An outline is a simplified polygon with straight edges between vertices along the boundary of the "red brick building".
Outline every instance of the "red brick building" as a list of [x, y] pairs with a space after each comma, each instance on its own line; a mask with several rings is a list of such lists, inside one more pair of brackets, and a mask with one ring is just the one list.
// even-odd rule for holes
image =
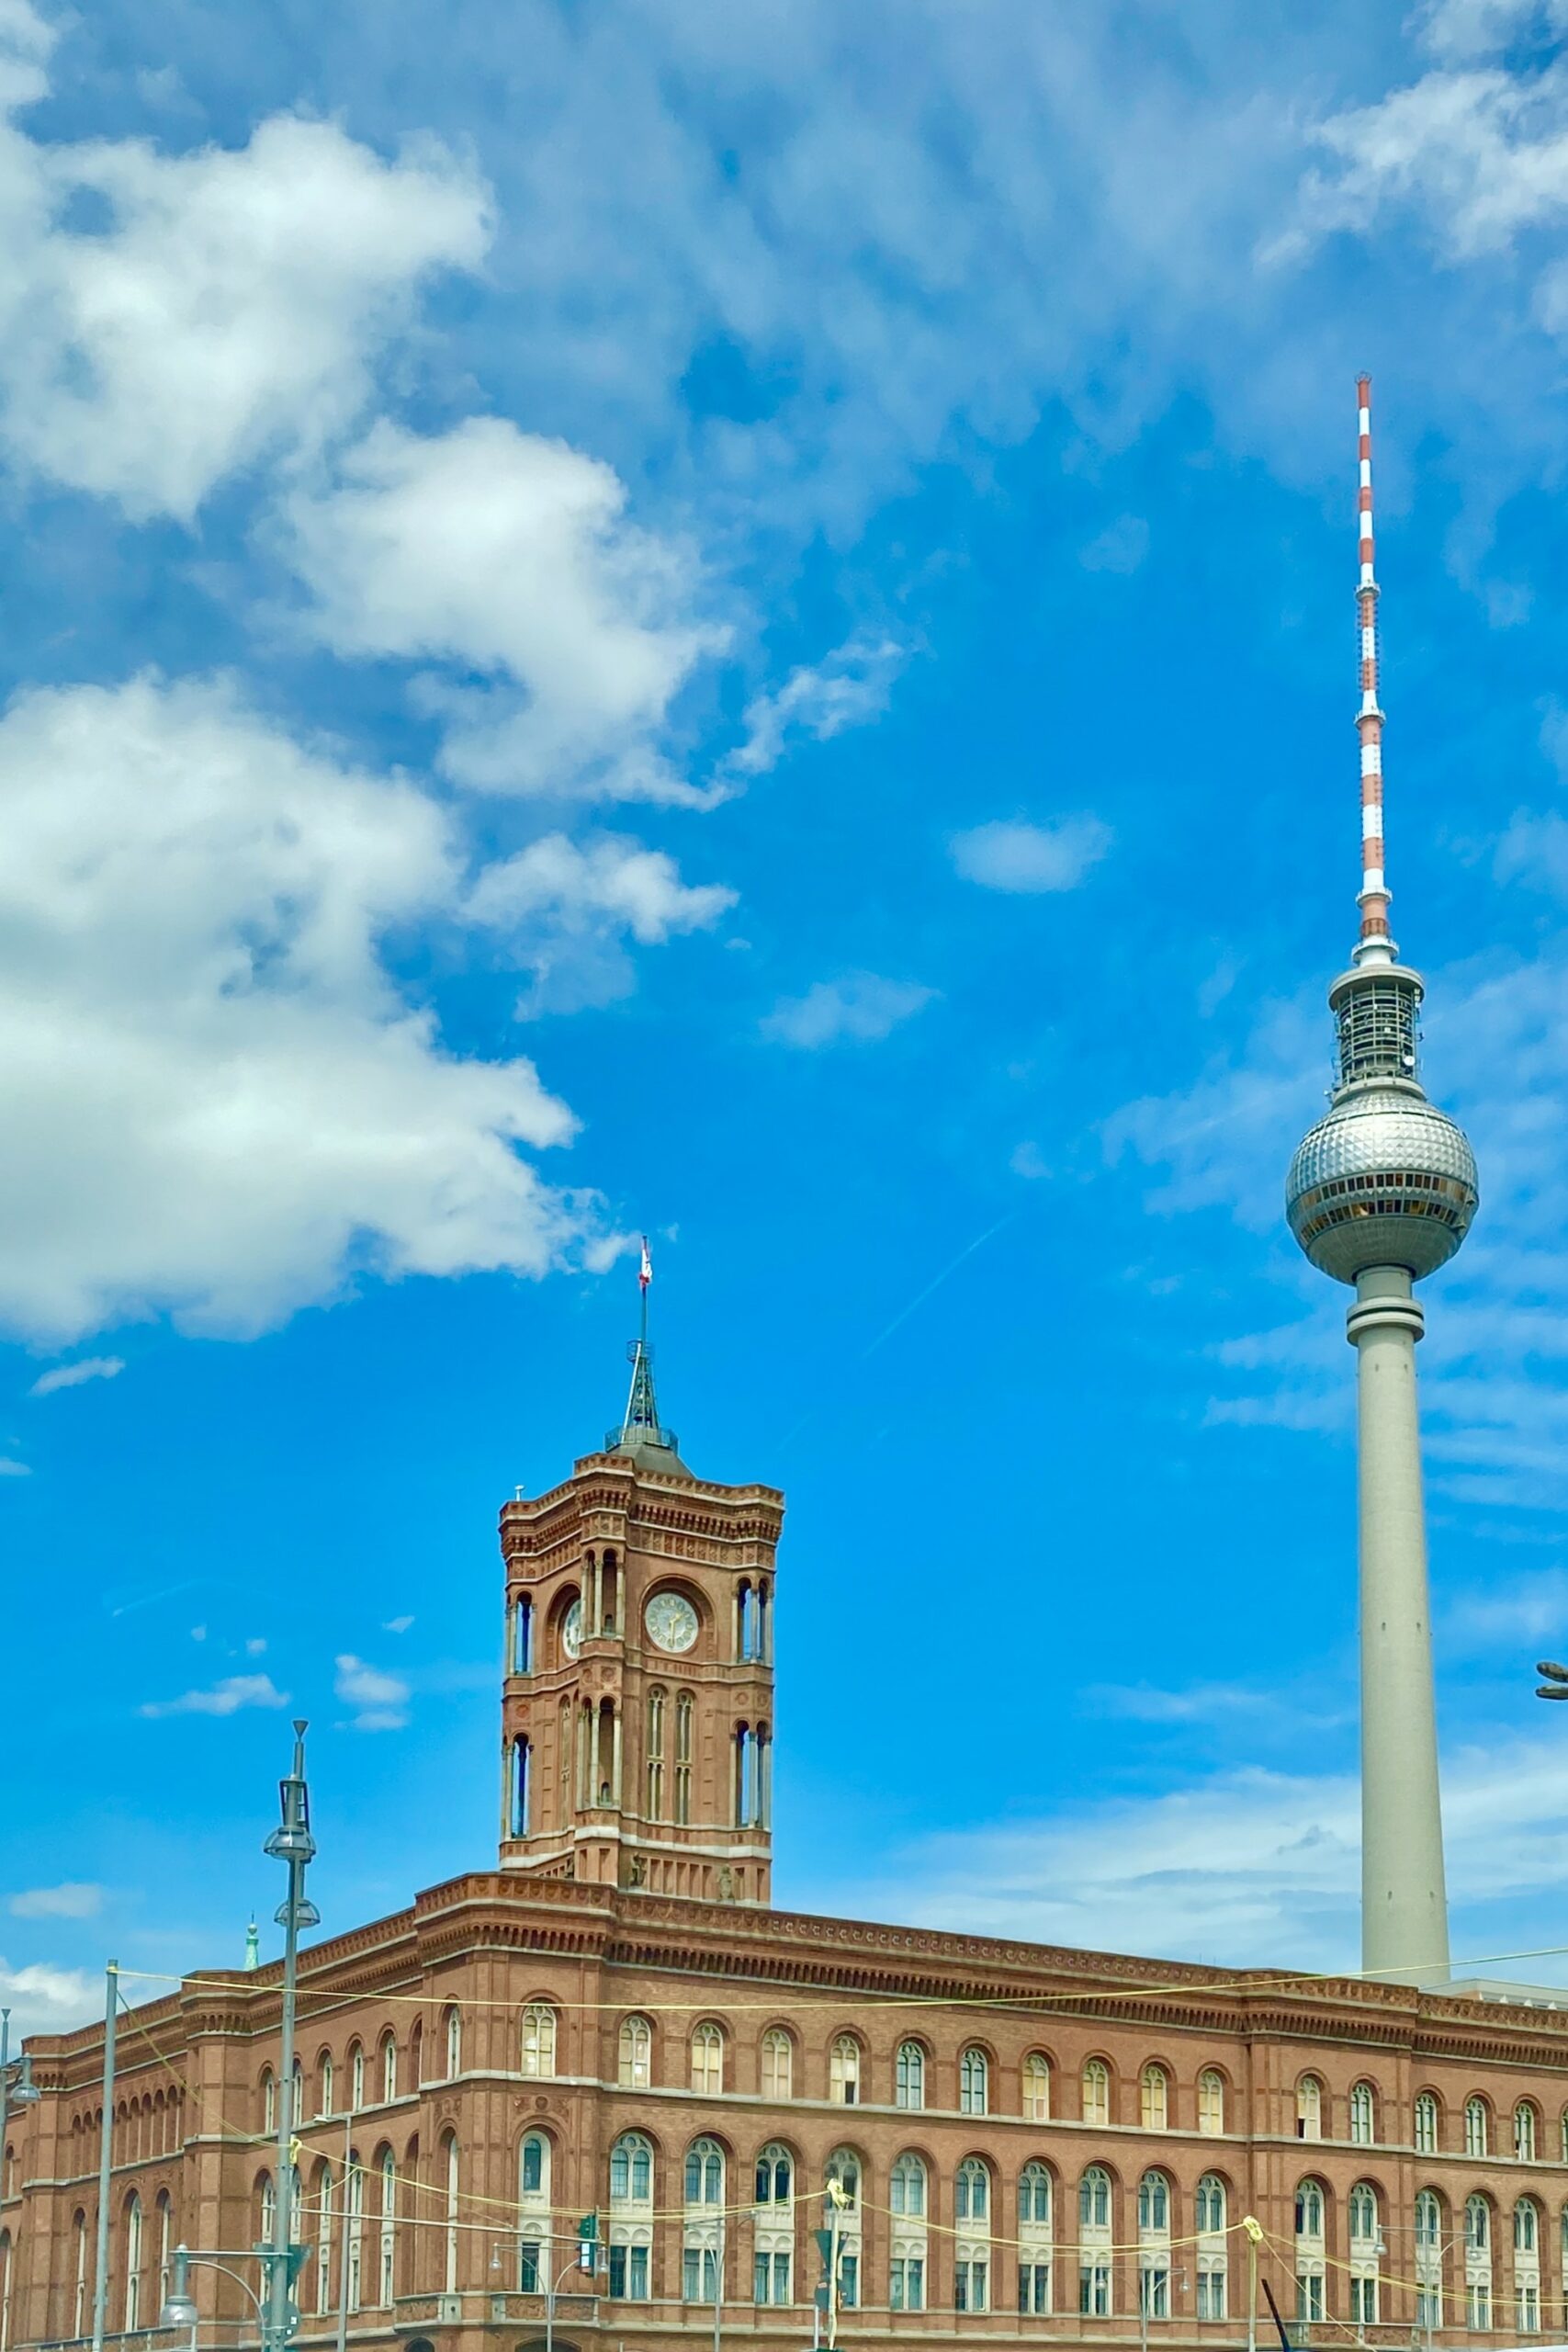
[[[824, 2213], [837, 2212], [841, 2341], [1244, 2342], [1258, 2219], [1257, 2270], [1316, 2341], [1508, 2340], [1562, 2329], [1568, 2185], [1568, 2010], [1354, 1981], [1235, 1973], [779, 1912], [769, 1907], [772, 1625], [780, 1494], [694, 1479], [660, 1426], [641, 1363], [627, 1421], [561, 1486], [502, 1512], [508, 1648], [502, 1702], [499, 1867], [420, 1894], [410, 1909], [310, 1948], [303, 1961], [293, 2091], [278, 2082], [279, 1970], [197, 1973], [121, 2027], [113, 2118], [108, 2332], [118, 2352], [154, 2331], [171, 2248], [247, 2249], [270, 2228], [278, 2101], [291, 2094], [298, 2115], [301, 2343], [447, 2352], [533, 2352], [549, 2327], [560, 2346], [809, 2343]], [[13, 2111], [0, 2183], [0, 2349], [79, 2343], [90, 2335], [100, 2140], [101, 2028], [33, 2041], [38, 2103]], [[240, 2281], [204, 2266], [192, 2272], [205, 2345], [244, 2344], [254, 2332]], [[592, 2278], [577, 2268], [578, 2217], [594, 2211], [606, 2255]]]

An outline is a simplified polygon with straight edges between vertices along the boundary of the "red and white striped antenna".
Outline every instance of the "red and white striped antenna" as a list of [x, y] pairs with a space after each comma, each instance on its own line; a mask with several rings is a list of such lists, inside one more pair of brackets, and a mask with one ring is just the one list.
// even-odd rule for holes
[[1359, 635], [1360, 702], [1356, 719], [1360, 746], [1361, 854], [1360, 925], [1355, 962], [1393, 960], [1394, 953], [1388, 924], [1390, 895], [1385, 877], [1382, 752], [1384, 715], [1379, 704], [1377, 608], [1380, 594], [1374, 571], [1371, 438], [1371, 377], [1363, 373], [1358, 378], [1359, 446], [1359, 580], [1357, 593]]

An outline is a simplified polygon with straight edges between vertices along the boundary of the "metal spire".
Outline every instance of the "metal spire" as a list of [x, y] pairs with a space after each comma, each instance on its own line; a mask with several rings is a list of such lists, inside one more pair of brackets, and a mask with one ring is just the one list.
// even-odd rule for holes
[[1397, 956], [1389, 933], [1388, 912], [1390, 899], [1384, 866], [1382, 741], [1384, 716], [1379, 703], [1377, 609], [1380, 592], [1375, 577], [1372, 509], [1370, 375], [1358, 378], [1359, 471], [1358, 501], [1359, 571], [1357, 593], [1359, 635], [1360, 700], [1356, 721], [1360, 745], [1362, 866], [1359, 939], [1353, 956], [1354, 963], [1393, 963]]
[[649, 1297], [652, 1271], [647, 1236], [642, 1236], [638, 1276], [640, 1301], [639, 1337], [627, 1344], [627, 1356], [633, 1370], [623, 1423], [606, 1432], [605, 1452], [646, 1453], [683, 1476], [689, 1475], [678, 1460], [678, 1438], [660, 1420], [653, 1375], [653, 1351], [649, 1340]]

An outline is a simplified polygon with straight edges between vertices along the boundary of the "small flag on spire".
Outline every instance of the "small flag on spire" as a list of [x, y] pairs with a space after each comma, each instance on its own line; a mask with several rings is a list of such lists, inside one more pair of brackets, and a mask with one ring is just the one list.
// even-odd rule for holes
[[645, 1294], [650, 1283], [652, 1276], [651, 1261], [647, 1236], [641, 1238], [641, 1250], [638, 1275], [639, 1287]]

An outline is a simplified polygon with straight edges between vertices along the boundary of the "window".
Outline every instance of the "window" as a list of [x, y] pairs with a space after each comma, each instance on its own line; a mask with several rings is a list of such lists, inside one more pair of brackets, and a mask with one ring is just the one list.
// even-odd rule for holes
[[756, 2305], [786, 2305], [791, 2301], [790, 2284], [791, 2256], [786, 2251], [767, 2252], [759, 2250], [754, 2255], [753, 2276], [753, 2301]]
[[1517, 2321], [1519, 2331], [1523, 2333], [1539, 2333], [1540, 2323], [1539, 2283], [1531, 2281], [1520, 2281], [1517, 2286]]
[[1111, 2267], [1108, 2261], [1080, 2265], [1078, 2305], [1080, 2316], [1105, 2317], [1110, 2315], [1111, 2307]]
[[1224, 2128], [1224, 2085], [1223, 2077], [1218, 2071], [1211, 2068], [1202, 2070], [1198, 2077], [1198, 2127], [1200, 2133], [1212, 2136], [1223, 2134]]
[[395, 2160], [390, 2148], [382, 2152], [380, 2162], [380, 2227], [378, 2256], [378, 2300], [382, 2308], [389, 2307], [395, 2299], [396, 2198], [397, 2178]]
[[[451, 2293], [457, 2290], [459, 2271], [459, 2151], [456, 2136], [448, 2134], [445, 2142], [446, 2199], [445, 2292]], [[351, 2211], [356, 2211], [354, 2200], [362, 2188], [362, 2177], [356, 2170], [350, 2177]], [[358, 2241], [356, 2228], [354, 2242]]]
[[665, 1793], [665, 1727], [666, 1696], [661, 1689], [654, 1689], [649, 1693], [647, 1718], [647, 1810], [650, 1820], [659, 1821], [664, 1817]]
[[1376, 2273], [1367, 2274], [1353, 2274], [1350, 2279], [1350, 2316], [1353, 2324], [1360, 2327], [1377, 2324], [1379, 2315], [1379, 2282]]
[[258, 2184], [260, 2222], [259, 2237], [262, 2242], [270, 2245], [273, 2240], [276, 2224], [276, 2202], [274, 2186], [270, 2175], [263, 2174]]
[[1349, 2137], [1353, 2143], [1366, 2145], [1372, 2143], [1375, 2134], [1375, 2114], [1374, 2097], [1371, 2086], [1364, 2081], [1352, 2086], [1349, 2101]]
[[1539, 2250], [1539, 2234], [1537, 2209], [1532, 2199], [1523, 2199], [1516, 2205], [1514, 2218], [1514, 2245], [1517, 2253], [1535, 2256]]
[[761, 2096], [766, 2098], [787, 2101], [793, 2095], [793, 2041], [791, 2036], [782, 2029], [773, 2028], [764, 2035], [761, 2046]]
[[1536, 2161], [1538, 2138], [1537, 2111], [1529, 2100], [1517, 2103], [1514, 2115], [1514, 2153], [1517, 2160], [1532, 2163]]
[[854, 2309], [858, 2302], [858, 2279], [859, 2254], [840, 2251], [839, 2266], [839, 2301], [841, 2308]]
[[461, 2072], [461, 2020], [459, 2009], [455, 2006], [447, 2010], [446, 2019], [446, 2053], [447, 2080], [455, 2078]]
[[525, 1735], [520, 1734], [512, 1741], [508, 1799], [508, 1836], [513, 1839], [528, 1836], [530, 1826], [531, 1760], [530, 1743]]
[[988, 2064], [986, 2053], [976, 2046], [964, 2050], [960, 2064], [960, 2111], [967, 2115], [983, 2115], [987, 2111]]
[[1489, 2331], [1492, 2325], [1492, 2298], [1490, 2282], [1485, 2280], [1467, 2281], [1466, 2297], [1466, 2324], [1469, 2329], [1483, 2332]]
[[136, 2332], [141, 2324], [143, 2248], [142, 2211], [139, 2198], [133, 2192], [126, 2209], [124, 2326], [127, 2333]]
[[793, 2163], [789, 2151], [778, 2143], [767, 2144], [757, 2155], [755, 2170], [755, 2196], [757, 2204], [787, 2205], [791, 2200], [793, 2189]]
[[1316, 2076], [1309, 2075], [1302, 2078], [1297, 2088], [1297, 2137], [1308, 2140], [1319, 2140], [1322, 2135], [1322, 2085]]
[[556, 2070], [557, 2015], [552, 2006], [543, 2003], [530, 2003], [524, 2008], [521, 2026], [521, 2074], [526, 2077], [540, 2078], [553, 2075]]
[[719, 2206], [723, 2200], [724, 2158], [718, 2144], [710, 2138], [703, 2137], [694, 2142], [688, 2149], [684, 2170], [684, 2194], [687, 2206], [701, 2205]]
[[536, 2236], [520, 2236], [518, 2243], [518, 2285], [520, 2292], [536, 2293], [540, 2291], [545, 2262], [545, 2241]]
[[1325, 2316], [1324, 2278], [1321, 2273], [1298, 2273], [1296, 2280], [1296, 2317], [1298, 2321], [1307, 2323], [1321, 2323]]
[[270, 2069], [264, 2072], [261, 2082], [264, 2134], [274, 2136], [277, 2129], [276, 2083]]
[[1051, 2217], [1051, 2179], [1045, 2165], [1038, 2160], [1032, 2160], [1022, 2168], [1019, 2182], [1019, 2220], [1021, 2227], [1030, 2224], [1049, 2224]]
[[610, 2156], [609, 2194], [611, 2204], [646, 2204], [651, 2201], [652, 2149], [648, 2140], [638, 2133], [625, 2133], [613, 2144]]
[[1325, 2234], [1325, 2199], [1322, 2185], [1314, 2179], [1307, 2179], [1298, 2185], [1295, 2200], [1295, 2233], [1298, 2237], [1320, 2242]]
[[323, 2051], [318, 2059], [318, 2098], [317, 2111], [318, 2117], [328, 2117], [333, 2113], [334, 2083], [333, 2065], [331, 2053]]
[[837, 2200], [842, 2209], [852, 2210], [858, 2206], [861, 2188], [861, 2170], [859, 2159], [851, 2150], [841, 2148], [832, 2152], [825, 2170], [825, 2183], [835, 2185], [840, 2193]]
[[1140, 2121], [1143, 2129], [1163, 2131], [1168, 2128], [1168, 2084], [1166, 2070], [1159, 2064], [1149, 2064], [1143, 2069], [1140, 2080]]
[[609, 2249], [608, 2276], [608, 2292], [611, 2299], [646, 2301], [649, 2294], [649, 2248], [645, 2245], [631, 2245], [612, 2240]]
[[1479, 2192], [1474, 2192], [1467, 2199], [1465, 2211], [1465, 2243], [1467, 2255], [1483, 2256], [1489, 2254], [1491, 2242], [1490, 2208], [1486, 2198]]
[[1464, 2152], [1470, 2157], [1485, 2157], [1488, 2153], [1488, 2115], [1484, 2100], [1476, 2095], [1466, 2101], [1464, 2112]]
[[1050, 2120], [1050, 2063], [1043, 2053], [1035, 2051], [1025, 2057], [1022, 2073], [1022, 2113], [1025, 2120], [1038, 2121]]
[[1019, 2267], [1019, 2311], [1021, 2315], [1045, 2315], [1051, 2311], [1050, 2281], [1052, 2267], [1047, 2259], [1027, 2259], [1021, 2261]]
[[715, 2247], [686, 2245], [682, 2251], [682, 2299], [688, 2302], [715, 2303], [717, 2299], [717, 2251]]
[[988, 2263], [985, 2258], [958, 2258], [954, 2266], [954, 2310], [959, 2312], [983, 2312], [988, 2309]]
[[1091, 2059], [1084, 2064], [1081, 2080], [1082, 2098], [1082, 2120], [1089, 2123], [1110, 2124], [1110, 2069], [1102, 2060]]
[[924, 2310], [924, 2257], [918, 2256], [905, 2255], [893, 2257], [890, 2267], [889, 2300], [891, 2310], [920, 2312]]
[[395, 2039], [389, 2032], [381, 2043], [382, 2102], [392, 2102], [397, 2097], [398, 2076], [398, 2055]]
[[1102, 2166], [1095, 2165], [1087, 2169], [1080, 2180], [1079, 2198], [1079, 2220], [1081, 2228], [1100, 2229], [1110, 2226], [1111, 2184], [1109, 2173]]
[[295, 2057], [291, 2073], [291, 2096], [289, 2112], [290, 2128], [297, 2130], [304, 2119], [305, 2107], [304, 2091], [304, 2070], [302, 2058]]
[[513, 1603], [512, 1657], [512, 1673], [519, 1675], [529, 1674], [532, 1667], [532, 1603], [526, 1596], [519, 1596]]
[[1166, 2175], [1156, 2170], [1145, 2172], [1140, 2181], [1138, 2192], [1138, 2224], [1140, 2233], [1162, 2234], [1169, 2230], [1169, 2189]]
[[1198, 2320], [1223, 2321], [1227, 2317], [1227, 2273], [1224, 2267], [1201, 2264], [1198, 2271], [1196, 2315]]
[[691, 1817], [691, 1783], [694, 1723], [694, 1701], [690, 1692], [678, 1695], [675, 1711], [675, 1755], [673, 1777], [673, 1816], [677, 1825], [689, 1825]]
[[529, 2132], [523, 2141], [519, 2152], [519, 2190], [522, 2199], [547, 2197], [548, 2193], [548, 2143], [539, 2132]]
[[837, 2037], [831, 2045], [829, 2073], [829, 2098], [837, 2103], [857, 2105], [859, 2098], [861, 2058], [861, 2048], [854, 2037], [847, 2034]]
[[693, 2033], [691, 2044], [691, 2086], [693, 2090], [709, 2096], [716, 2096], [722, 2092], [724, 2043], [721, 2029], [712, 2021], [697, 2025]]
[[989, 2209], [989, 2174], [984, 2163], [978, 2157], [971, 2156], [963, 2160], [958, 2167], [955, 2184], [955, 2219], [958, 2222], [987, 2221]]
[[651, 2028], [647, 2019], [639, 2016], [633, 2016], [623, 2020], [619, 2030], [617, 2080], [621, 2087], [647, 2088], [650, 2080]]
[[1438, 2151], [1438, 2101], [1431, 2092], [1421, 2092], [1415, 2101], [1414, 2143], [1416, 2153], [1434, 2154]]
[[1139, 2308], [1145, 2317], [1168, 2318], [1170, 2314], [1169, 2301], [1169, 2267], [1167, 2262], [1151, 2263], [1144, 2262], [1139, 2266]]
[[349, 2056], [350, 2075], [350, 2106], [352, 2111], [357, 2111], [364, 2106], [365, 2093], [365, 2054], [362, 2046], [356, 2041], [351, 2045]]
[[1417, 2193], [1415, 2210], [1416, 2244], [1418, 2250], [1437, 2250], [1441, 2244], [1441, 2210], [1437, 2194], [1428, 2188]]
[[330, 2172], [324, 2163], [317, 2167], [315, 2199], [317, 2220], [317, 2246], [316, 2311], [324, 2314], [333, 2308], [333, 2181]]
[[924, 2165], [919, 2155], [907, 2151], [896, 2159], [890, 2176], [890, 2209], [893, 2215], [923, 2219], [926, 2211], [926, 2174]]
[[926, 2056], [923, 2046], [916, 2041], [905, 2041], [898, 2046], [896, 2061], [896, 2104], [900, 2109], [914, 2110], [923, 2108]]
[[1199, 2233], [1220, 2233], [1225, 2230], [1226, 2194], [1224, 2183], [1213, 2174], [1205, 2174], [1199, 2182], [1195, 2205], [1196, 2227]]
[[1416, 2300], [1417, 2329], [1423, 2332], [1434, 2331], [1442, 2325], [1442, 2296], [1440, 2285], [1434, 2281], [1418, 2289]]
[[1348, 2201], [1348, 2220], [1349, 2234], [1351, 2241], [1376, 2244], [1378, 2234], [1378, 2218], [1376, 2194], [1368, 2183], [1357, 2183], [1350, 2191]]

